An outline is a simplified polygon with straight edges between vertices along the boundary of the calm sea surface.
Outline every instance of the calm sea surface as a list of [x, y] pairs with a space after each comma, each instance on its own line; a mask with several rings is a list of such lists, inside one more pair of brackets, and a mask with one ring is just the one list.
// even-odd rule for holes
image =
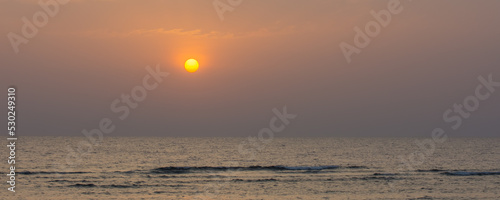
[[[17, 143], [17, 161], [16, 193], [8, 192], [4, 174], [1, 199], [500, 199], [500, 139], [450, 138], [443, 143], [425, 143], [418, 145], [415, 138], [274, 138], [263, 142], [259, 140], [250, 141], [246, 138], [177, 138], [129, 137], [105, 137], [99, 146], [94, 146], [92, 152], [87, 153], [87, 139], [82, 137], [21, 137]], [[6, 146], [0, 151], [5, 160], [2, 165], [2, 171], [8, 173]]]

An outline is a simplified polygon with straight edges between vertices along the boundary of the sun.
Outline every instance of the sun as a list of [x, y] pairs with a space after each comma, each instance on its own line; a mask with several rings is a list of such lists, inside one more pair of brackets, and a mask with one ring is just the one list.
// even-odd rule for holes
[[188, 59], [185, 63], [185, 67], [186, 71], [190, 72], [191, 73], [196, 72], [198, 70], [199, 66], [199, 64], [197, 60], [190, 58], [192, 59]]

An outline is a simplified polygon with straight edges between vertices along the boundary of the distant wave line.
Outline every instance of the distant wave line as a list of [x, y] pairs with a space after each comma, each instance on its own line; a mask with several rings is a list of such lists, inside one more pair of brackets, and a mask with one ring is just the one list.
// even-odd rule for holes
[[[186, 173], [198, 171], [229, 171], [233, 170], [252, 171], [260, 170], [283, 171], [317, 171], [331, 169], [337, 169], [342, 167], [337, 165], [323, 166], [283, 166], [278, 165], [274, 166], [259, 166], [237, 167], [230, 167], [226, 166], [218, 167], [211, 167], [207, 166], [199, 167], [165, 167], [157, 168], [150, 171], [156, 173]], [[359, 166], [350, 166], [344, 168], [363, 168], [365, 167]]]

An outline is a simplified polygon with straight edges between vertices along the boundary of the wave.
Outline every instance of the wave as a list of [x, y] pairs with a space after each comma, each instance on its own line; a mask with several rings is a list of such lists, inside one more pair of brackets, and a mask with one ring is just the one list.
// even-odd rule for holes
[[210, 167], [206, 166], [202, 167], [165, 167], [157, 168], [150, 171], [153, 173], [189, 173], [194, 172], [215, 171], [255, 171], [259, 170], [282, 171], [319, 171], [329, 169], [336, 169], [341, 167], [335, 165], [327, 166], [281, 166], [260, 166], [238, 167]]
[[96, 185], [94, 184], [83, 184], [77, 183], [79, 184], [69, 185], [69, 187], [96, 187]]
[[33, 171], [35, 172], [29, 171], [24, 171], [22, 172], [18, 172], [18, 174], [30, 175], [41, 174], [78, 174], [91, 173], [89, 172], [54, 172], [38, 171]]
[[400, 174], [397, 173], [374, 173], [373, 176], [396, 176]]
[[468, 171], [450, 170], [432, 169], [428, 169], [430, 170], [418, 170], [412, 171], [416, 173], [409, 172], [403, 173], [393, 173], [379, 172], [373, 173], [373, 176], [400, 176], [429, 172], [441, 172], [440, 174], [452, 176], [477, 176], [496, 175], [500, 175], [500, 171], [496, 172], [496, 171], [491, 172], [487, 172], [475, 171], [477, 172], [472, 171]]
[[441, 174], [443, 174], [453, 176], [478, 176], [495, 175], [500, 175], [500, 172], [476, 172], [458, 171], [454, 171], [452, 172], [445, 172]]
[[350, 166], [346, 166], [345, 168], [352, 169], [367, 169], [369, 168], [365, 166], [361, 166], [354, 165]]
[[246, 180], [242, 179], [234, 179], [231, 181], [236, 182], [263, 182], [278, 181], [277, 179], [271, 178], [269, 179], [250, 179]]
[[437, 169], [424, 169], [426, 170], [422, 169], [418, 169], [420, 170], [416, 170], [416, 172], [442, 172], [447, 170]]
[[137, 188], [142, 186], [140, 185], [135, 185], [137, 184], [129, 185], [119, 185], [115, 184], [107, 185], [98, 185], [100, 186], [91, 183], [87, 184], [77, 183], [78, 184], [68, 185], [68, 187], [75, 187], [88, 188], [92, 187], [109, 188]]

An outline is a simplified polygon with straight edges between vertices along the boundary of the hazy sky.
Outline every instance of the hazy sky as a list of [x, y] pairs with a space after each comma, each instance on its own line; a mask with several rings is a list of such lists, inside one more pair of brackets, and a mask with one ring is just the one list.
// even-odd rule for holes
[[[480, 83], [477, 77], [492, 75], [492, 80], [500, 82], [500, 11], [500, 1], [444, 0], [401, 1], [398, 14], [391, 14], [391, 20], [366, 46], [352, 56], [349, 64], [339, 46], [343, 42], [354, 46], [355, 26], [365, 31], [365, 24], [376, 20], [369, 11], [388, 10], [388, 0], [303, 0], [242, 1], [240, 5], [232, 6], [225, 0], [219, 0], [233, 9], [224, 13], [221, 21], [212, 1], [158, 0], [139, 1], [121, 0], [74, 0], [62, 5], [26, 44], [19, 44], [19, 53], [15, 52], [7, 35], [11, 32], [22, 36], [23, 16], [32, 23], [34, 14], [44, 11], [35, 0], [0, 0], [1, 65], [0, 82], [4, 90], [0, 104], [6, 106], [7, 86], [17, 86], [18, 135], [50, 135], [81, 136], [83, 129], [95, 129], [102, 118], [110, 118], [117, 129], [107, 136], [255, 136], [260, 129], [268, 127], [274, 108], [281, 110], [286, 104], [288, 112], [297, 115], [284, 130], [274, 136], [416, 136], [429, 137], [434, 128], [443, 128], [451, 136], [498, 136], [500, 132], [500, 86], [492, 93], [485, 88], [480, 92], [491, 93], [489, 98], [480, 101], [478, 109], [462, 120], [461, 126], [456, 130], [449, 128], [457, 122], [444, 122], [443, 113], [473, 94]], [[122, 113], [113, 112], [109, 106], [123, 94], [130, 94], [134, 87], [142, 85], [143, 79], [148, 73], [146, 66], [154, 68], [157, 64], [170, 75], [146, 96], [123, 121], [118, 118]], [[195, 74], [184, 71], [184, 61], [193, 57], [200, 62], [200, 68]], [[1, 114], [0, 121], [6, 122], [6, 114]]]

